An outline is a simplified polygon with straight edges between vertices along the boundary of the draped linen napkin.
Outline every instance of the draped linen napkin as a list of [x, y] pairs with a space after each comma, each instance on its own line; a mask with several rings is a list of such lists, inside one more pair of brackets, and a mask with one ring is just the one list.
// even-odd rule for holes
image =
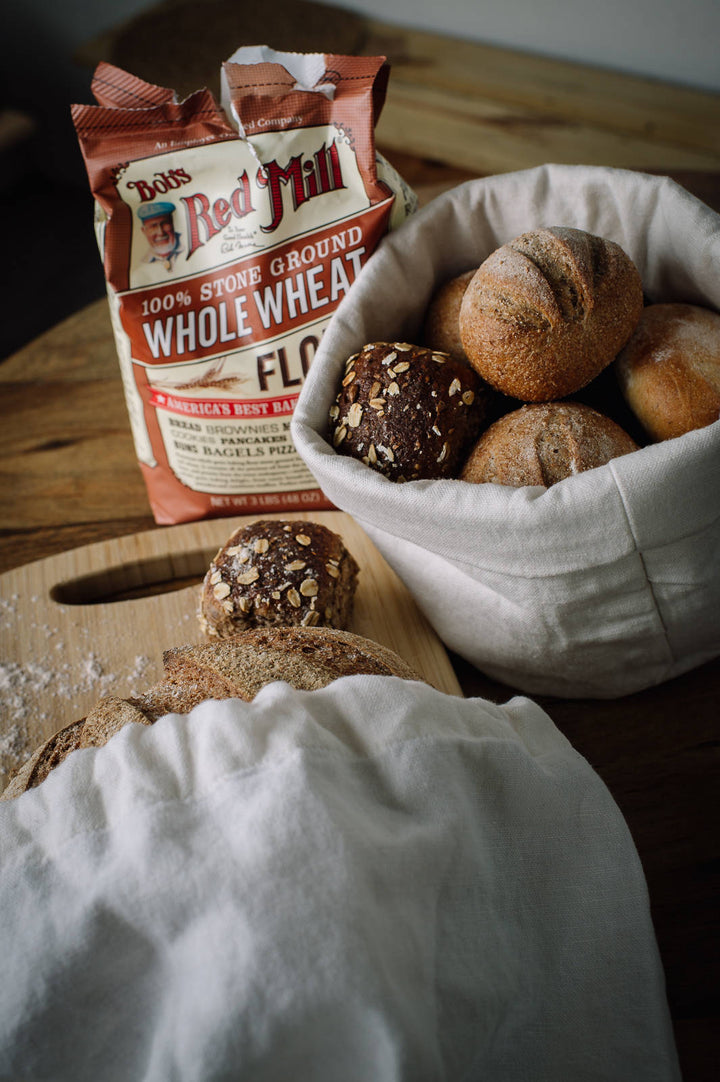
[[424, 684], [358, 675], [309, 694], [275, 682], [253, 701], [206, 702], [187, 715], [168, 715], [151, 727], [129, 724], [104, 747], [73, 752], [40, 787], [0, 806], [0, 958], [0, 1079], [62, 1082], [217, 1082], [228, 1079], [381, 1082], [438, 1080], [676, 1082], [679, 1074], [643, 872], [623, 817], [600, 779], [537, 705], [519, 696], [503, 706], [445, 695]]
[[410, 590], [440, 637], [449, 647], [494, 678], [530, 694], [610, 698], [650, 687], [720, 654], [720, 423], [641, 450], [565, 480], [546, 490], [537, 486], [520, 489], [447, 480], [394, 483], [359, 462], [337, 454], [326, 439], [328, 414], [347, 358], [368, 342], [383, 340], [419, 342], [423, 315], [434, 290], [446, 279], [480, 264], [489, 253], [521, 233], [542, 226], [567, 225], [617, 241], [637, 264], [647, 296], [654, 302], [679, 301], [720, 309], [720, 217], [671, 180], [619, 169], [548, 165], [534, 169], [468, 182], [433, 200], [377, 248], [327, 328], [295, 409], [291, 432], [299, 452], [330, 500], [357, 520]]

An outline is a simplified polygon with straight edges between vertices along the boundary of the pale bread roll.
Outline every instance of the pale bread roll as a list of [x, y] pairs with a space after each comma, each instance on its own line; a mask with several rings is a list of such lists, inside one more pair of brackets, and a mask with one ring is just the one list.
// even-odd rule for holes
[[683, 303], [666, 303], [647, 306], [633, 335], [616, 360], [615, 369], [622, 393], [628, 405], [650, 437], [659, 441], [679, 436], [712, 423], [720, 418], [720, 314], [705, 308]]
[[625, 431], [613, 421], [586, 405], [569, 401], [526, 405], [500, 418], [483, 433], [462, 469], [459, 479], [473, 483], [491, 483], [516, 487], [528, 485], [550, 486], [571, 475], [603, 465], [613, 458], [637, 450], [637, 445]]

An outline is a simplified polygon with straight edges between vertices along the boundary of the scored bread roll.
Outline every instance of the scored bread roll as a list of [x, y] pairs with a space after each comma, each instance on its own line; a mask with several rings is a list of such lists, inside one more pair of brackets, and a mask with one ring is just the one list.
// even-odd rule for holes
[[461, 340], [470, 363], [491, 386], [509, 396], [531, 403], [564, 398], [585, 386], [610, 364], [633, 332], [643, 308], [642, 283], [636, 267], [619, 245], [581, 230], [564, 227], [550, 227], [526, 233], [496, 250], [482, 263], [464, 293], [460, 313]]
[[550, 486], [571, 475], [603, 465], [613, 458], [637, 450], [637, 445], [625, 431], [613, 421], [586, 405], [569, 401], [526, 405], [500, 418], [483, 433], [468, 458], [460, 474], [460, 479], [472, 483], [491, 483], [516, 487], [528, 485]]
[[720, 419], [720, 314], [702, 307], [683, 303], [665, 303], [646, 306], [630, 340], [618, 356], [614, 367], [623, 397], [649, 436], [655, 440], [669, 439], [706, 426]]
[[0, 798], [11, 799], [38, 785], [75, 749], [103, 746], [115, 733], [131, 722], [149, 725], [168, 712], [187, 713], [200, 703], [209, 699], [239, 698], [250, 702], [265, 684], [283, 680], [299, 690], [317, 690], [344, 676], [363, 674], [389, 676], [410, 680], [423, 679], [405, 661], [387, 647], [350, 632], [327, 628], [274, 627], [246, 631], [221, 641], [170, 649], [163, 654], [164, 679], [140, 695], [125, 699], [114, 696], [102, 697], [87, 716], [61, 729], [39, 747], [26, 763], [15, 772]]
[[321, 524], [303, 520], [259, 520], [236, 529], [213, 558], [203, 582], [198, 613], [202, 629], [209, 636], [222, 638], [253, 627], [284, 625], [347, 627], [351, 616], [359, 569], [340, 536]]

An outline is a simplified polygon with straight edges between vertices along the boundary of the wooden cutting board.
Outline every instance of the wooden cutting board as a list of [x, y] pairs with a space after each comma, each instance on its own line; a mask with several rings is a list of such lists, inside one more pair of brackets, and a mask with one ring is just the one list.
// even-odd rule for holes
[[[24, 761], [34, 748], [59, 728], [83, 716], [102, 695], [110, 693], [125, 697], [146, 689], [162, 677], [162, 651], [176, 645], [203, 641], [196, 615], [200, 581], [217, 550], [235, 528], [253, 518], [210, 520], [149, 531], [83, 547], [26, 565], [0, 576], [0, 790], [10, 770]], [[392, 648], [434, 686], [453, 695], [462, 693], [445, 650], [406, 589], [361, 528], [346, 514], [337, 511], [261, 516], [267, 518], [313, 519], [340, 533], [361, 567], [351, 630]]]

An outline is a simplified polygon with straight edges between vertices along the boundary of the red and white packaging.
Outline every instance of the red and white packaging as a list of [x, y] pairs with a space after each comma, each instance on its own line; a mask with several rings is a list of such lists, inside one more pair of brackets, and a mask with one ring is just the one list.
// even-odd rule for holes
[[113, 327], [135, 447], [156, 522], [166, 524], [225, 515], [332, 507], [292, 444], [289, 419], [327, 323], [383, 235], [415, 209], [415, 196], [374, 149], [374, 128], [384, 100], [389, 70], [384, 58], [275, 53], [263, 46], [239, 50], [223, 67], [223, 107], [204, 89], [177, 103], [173, 90], [151, 85], [106, 63], [97, 67], [92, 84], [98, 106], [73, 106], [72, 114], [96, 204], [96, 229], [104, 264]]

